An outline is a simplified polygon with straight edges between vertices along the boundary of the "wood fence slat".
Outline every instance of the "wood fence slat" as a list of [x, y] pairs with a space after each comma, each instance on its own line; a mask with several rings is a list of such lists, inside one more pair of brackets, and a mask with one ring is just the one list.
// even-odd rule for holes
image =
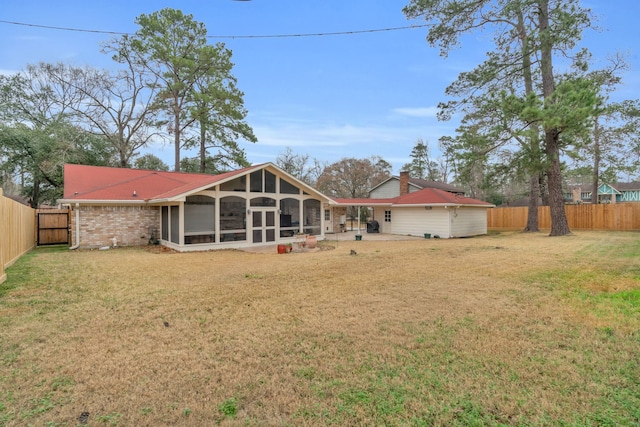
[[35, 210], [29, 207], [3, 196], [3, 191], [0, 187], [0, 283], [6, 279], [5, 268], [11, 265], [22, 255], [35, 247], [36, 241], [36, 231]]
[[[640, 203], [619, 203], [617, 204], [603, 204], [593, 205], [589, 204], [573, 205], [566, 205], [565, 210], [570, 229], [624, 231], [640, 230]], [[507, 207], [505, 208], [495, 208], [487, 210], [487, 225], [489, 229], [502, 229], [509, 230], [524, 229], [527, 223], [528, 207]], [[539, 206], [538, 211], [538, 226], [542, 229], [551, 229], [551, 223], [550, 210], [548, 206]]]

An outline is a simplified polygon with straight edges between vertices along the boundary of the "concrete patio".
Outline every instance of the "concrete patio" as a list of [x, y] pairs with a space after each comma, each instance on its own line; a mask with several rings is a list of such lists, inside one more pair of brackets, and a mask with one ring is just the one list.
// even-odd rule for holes
[[[333, 242], [356, 241], [356, 235], [360, 234], [362, 236], [361, 241], [393, 241], [416, 240], [423, 240], [424, 237], [411, 236], [405, 235], [396, 235], [380, 233], [367, 233], [365, 228], [359, 232], [356, 230], [339, 233], [329, 233], [325, 235], [325, 242]], [[254, 253], [277, 253], [277, 244], [269, 245], [243, 248], [241, 250]], [[302, 252], [318, 250], [318, 249], [307, 250], [308, 249]]]

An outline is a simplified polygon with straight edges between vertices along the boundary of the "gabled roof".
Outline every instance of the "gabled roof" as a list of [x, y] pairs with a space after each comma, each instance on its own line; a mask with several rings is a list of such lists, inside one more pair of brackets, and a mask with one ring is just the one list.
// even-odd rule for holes
[[[631, 182], [620, 182], [613, 184], [601, 183], [598, 188], [599, 194], [610, 194], [608, 193], [602, 193], [601, 190], [604, 189], [606, 190], [609, 189], [614, 192], [617, 191], [616, 195], [626, 191], [636, 191], [640, 190], [640, 182], [636, 181]], [[566, 187], [568, 191], [572, 191], [579, 188], [582, 192], [592, 192], [592, 184], [573, 184], [571, 185], [567, 185]]]
[[464, 190], [449, 184], [433, 181], [421, 179], [409, 178], [409, 185], [414, 184], [413, 185], [422, 189], [427, 188], [433, 188], [442, 190], [453, 193], [459, 193], [464, 194]]
[[353, 199], [341, 198], [333, 198], [334, 204], [344, 206], [383, 206], [398, 207], [402, 206], [406, 207], [425, 206], [465, 206], [494, 207], [494, 205], [483, 201], [448, 192], [440, 189], [432, 188], [428, 188], [393, 198], [376, 199], [374, 198], [357, 198]]
[[490, 203], [456, 194], [441, 189], [433, 188], [426, 188], [421, 190], [397, 197], [394, 205], [412, 206], [435, 205], [458, 206], [456, 205], [473, 206], [480, 206], [491, 207], [495, 206]]
[[62, 203], [111, 203], [124, 204], [155, 203], [174, 200], [249, 173], [268, 167], [276, 170], [306, 190], [321, 194], [271, 163], [265, 163], [217, 175], [118, 168], [68, 164], [64, 165], [64, 198], [58, 201]]
[[104, 202], [130, 202], [134, 203], [160, 199], [168, 199], [190, 191], [208, 187], [215, 183], [242, 173], [257, 166], [217, 175], [170, 172], [147, 170], [64, 164], [64, 198], [60, 203], [66, 203], [83, 201]]
[[625, 191], [640, 190], [640, 182], [634, 181], [635, 182], [621, 183], [617, 183], [612, 186], [616, 188], [617, 189], [623, 191]]
[[617, 189], [610, 185], [605, 183], [602, 183], [598, 188], [598, 194], [622, 194]]

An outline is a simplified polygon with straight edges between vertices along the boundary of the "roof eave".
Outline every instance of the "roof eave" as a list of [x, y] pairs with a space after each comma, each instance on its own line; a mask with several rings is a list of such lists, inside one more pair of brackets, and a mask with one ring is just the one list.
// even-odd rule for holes
[[148, 204], [148, 200], [110, 200], [88, 199], [59, 199], [58, 202], [60, 204], [98, 204], [123, 205], [123, 204], [130, 205], [141, 205]]
[[340, 202], [333, 199], [330, 199], [329, 205], [334, 206], [365, 206], [369, 207], [380, 206], [391, 206], [394, 204], [391, 202], [382, 202], [364, 203], [344, 202]]
[[448, 203], [421, 203], [417, 204], [394, 204], [391, 206], [398, 207], [425, 207], [429, 206], [434, 207], [479, 207], [490, 208], [495, 207], [495, 205], [475, 204], [470, 204]]

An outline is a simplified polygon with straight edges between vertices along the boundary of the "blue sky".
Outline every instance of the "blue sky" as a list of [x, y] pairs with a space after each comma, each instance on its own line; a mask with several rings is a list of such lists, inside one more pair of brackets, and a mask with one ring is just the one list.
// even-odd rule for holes
[[[391, 163], [395, 174], [410, 160], [409, 155], [418, 138], [428, 141], [434, 156], [438, 156], [437, 140], [443, 135], [454, 135], [457, 121], [439, 122], [435, 116], [438, 102], [444, 100], [444, 88], [462, 72], [483, 61], [489, 34], [464, 37], [461, 47], [444, 59], [425, 42], [426, 27], [406, 30], [310, 37], [266, 38], [212, 38], [211, 42], [222, 41], [233, 51], [234, 73], [245, 96], [245, 105], [249, 112], [247, 119], [259, 140], [256, 144], [243, 144], [251, 164], [272, 161], [286, 148], [331, 163], [345, 157], [362, 158], [377, 155]], [[167, 7], [180, 9], [204, 23], [212, 36], [235, 36], [324, 33], [392, 28], [425, 23], [406, 20], [401, 10], [409, 0], [337, 0], [167, 1], [163, 2], [122, 0], [19, 1], [7, 0], [0, 9], [0, 20], [50, 26], [133, 33], [137, 28], [133, 20], [139, 15]], [[105, 34], [63, 31], [0, 23], [0, 73], [13, 73], [30, 63], [59, 62], [113, 69], [115, 64], [99, 51], [99, 43], [112, 37]], [[627, 54], [630, 69], [624, 76], [625, 84], [613, 96], [618, 99], [637, 98], [640, 91], [640, 58], [638, 54], [640, 3], [635, 0], [593, 1], [584, 3], [596, 14], [600, 31], [587, 32], [582, 42], [601, 60], [617, 51]], [[147, 149], [173, 167], [173, 153], [171, 145], [155, 144]]]

